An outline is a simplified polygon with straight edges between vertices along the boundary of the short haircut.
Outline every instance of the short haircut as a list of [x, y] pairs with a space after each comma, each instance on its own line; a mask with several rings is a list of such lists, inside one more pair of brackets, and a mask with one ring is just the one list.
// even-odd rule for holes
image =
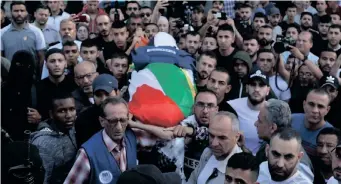
[[57, 54], [56, 53], [63, 55], [65, 59], [65, 56], [62, 50], [57, 48], [51, 48], [53, 49], [49, 49], [45, 54], [45, 59], [47, 63], [49, 57], [53, 54]]
[[116, 22], [112, 23], [112, 28], [116, 29], [120, 29], [126, 27], [126, 24], [122, 21], [114, 21]]
[[290, 2], [287, 4], [287, 9], [292, 8], [297, 8], [297, 7], [294, 3]]
[[40, 10], [38, 9], [49, 10], [47, 11], [51, 12], [49, 7], [45, 5], [41, 4], [39, 4], [35, 10], [36, 11]]
[[329, 94], [322, 88], [315, 88], [317, 89], [313, 89], [310, 91], [308, 93], [305, 100], [307, 100], [308, 95], [311, 93], [320, 94], [318, 95], [323, 95], [327, 96], [329, 100], [328, 105], [330, 104], [331, 100], [331, 98]]
[[193, 9], [193, 13], [194, 12], [204, 13], [205, 11], [202, 7], [198, 5], [199, 6], [195, 6]]
[[186, 38], [188, 35], [195, 36], [199, 36], [200, 39], [201, 37], [199, 33], [194, 31], [189, 31], [191, 32], [186, 33]]
[[92, 47], [96, 47], [98, 50], [98, 47], [94, 40], [95, 39], [87, 39], [83, 41], [82, 40], [81, 47], [81, 48], [86, 47], [88, 48]]
[[318, 140], [321, 135], [335, 135], [337, 138], [337, 146], [340, 142], [341, 140], [341, 133], [339, 129], [332, 127], [325, 127], [327, 128], [323, 128], [318, 134], [316, 140], [316, 144]]
[[222, 24], [224, 25], [220, 25], [218, 28], [217, 34], [219, 31], [229, 31], [234, 35], [235, 34], [234, 31], [233, 27], [228, 24]]
[[341, 26], [336, 24], [332, 24], [329, 28], [328, 31], [331, 29], [339, 29], [340, 32], [341, 30]]
[[340, 17], [341, 18], [341, 16], [339, 15], [340, 14], [336, 12], [332, 12], [331, 11], [330, 16], [332, 15], [336, 15]]
[[152, 10], [152, 8], [147, 6], [144, 6], [139, 9], [148, 9]]
[[255, 36], [251, 34], [245, 34], [243, 37], [243, 41], [252, 40], [253, 39], [257, 41], [258, 44], [258, 38]]
[[299, 34], [300, 30], [300, 28], [298, 24], [294, 23], [290, 23], [292, 24], [288, 24], [286, 32], [289, 28], [295, 28]]
[[74, 41], [70, 41], [68, 40], [63, 43], [63, 48], [66, 46], [77, 46], [77, 45]]
[[266, 24], [267, 22], [268, 24], [268, 19], [266, 15], [265, 14], [261, 12], [258, 12], [254, 14], [253, 22], [256, 18], [263, 18]]
[[312, 13], [308, 12], [302, 12], [300, 17], [300, 21], [305, 15], [309, 15], [313, 20], [313, 16]]
[[199, 57], [199, 58], [198, 62], [202, 56], [207, 56], [216, 60], [217, 62], [217, 57], [215, 53], [216, 52], [210, 51], [204, 51], [204, 53], [203, 51]]
[[262, 53], [272, 53], [274, 55], [273, 51], [269, 49], [259, 49], [258, 53], [257, 51], [257, 55], [258, 57], [256, 58], [259, 58], [259, 55]]
[[218, 116], [225, 116], [230, 118], [231, 119], [232, 131], [239, 132], [240, 130], [240, 124], [238, 119], [236, 115], [230, 112], [226, 111], [219, 111], [216, 115], [215, 113], [215, 117]]
[[131, 61], [128, 55], [123, 52], [117, 51], [119, 52], [114, 52], [111, 57], [111, 59], [116, 59], [117, 58], [122, 59], [126, 59], [127, 60], [127, 64], [130, 64], [131, 62]]
[[74, 98], [71, 93], [63, 91], [64, 90], [59, 90], [55, 91], [52, 95], [52, 97], [50, 107], [49, 109], [51, 110], [55, 110], [56, 106], [55, 102], [58, 100], [69, 99], [73, 99], [74, 101]]
[[159, 29], [158, 25], [155, 23], [149, 23], [145, 24], [145, 27], [152, 25], [157, 27]]
[[244, 8], [250, 8], [252, 11], [252, 8], [250, 4], [248, 3], [241, 3], [239, 7], [239, 9]]
[[141, 6], [140, 5], [137, 1], [127, 1], [126, 4], [126, 9], [128, 6], [128, 4], [132, 4], [133, 3], [137, 4], [139, 9], [140, 9]]
[[106, 117], [106, 114], [104, 112], [105, 107], [109, 104], [113, 105], [124, 104], [127, 109], [128, 109], [128, 105], [126, 101], [122, 98], [120, 97], [116, 97], [116, 96], [114, 97], [109, 97], [104, 100], [101, 104], [100, 107], [101, 107], [100, 110], [100, 116], [102, 117]]
[[324, 52], [331, 52], [336, 54], [336, 58], [337, 57], [337, 53], [333, 50], [328, 47], [323, 47], [325, 48], [322, 48], [320, 55]]
[[267, 112], [267, 117], [266, 115], [267, 121], [268, 121], [277, 125], [278, 128], [282, 128], [291, 127], [291, 111], [289, 106], [288, 103], [285, 102], [281, 100], [274, 99], [269, 99], [265, 105], [265, 108]]
[[196, 101], [197, 97], [200, 93], [208, 93], [214, 95], [217, 101], [217, 98], [216, 93], [209, 89], [205, 88], [201, 89], [203, 90], [198, 91], [198, 92], [195, 97], [194, 101]]
[[324, 15], [320, 17], [320, 20], [319, 24], [322, 23], [331, 23], [331, 19], [332, 20], [330, 16], [331, 15]]
[[10, 5], [10, 9], [12, 12], [13, 6], [18, 5], [24, 5], [25, 7], [26, 8], [27, 8], [25, 2], [23, 1], [13, 1]]
[[209, 77], [210, 78], [213, 72], [217, 72], [226, 73], [228, 77], [226, 82], [228, 83], [226, 84], [229, 84], [231, 80], [231, 77], [228, 71], [229, 70], [224, 69], [226, 68], [220, 67], [218, 67], [214, 69], [211, 73]]
[[227, 166], [227, 168], [238, 169], [240, 169], [244, 171], [250, 170], [253, 175], [253, 182], [255, 182], [257, 180], [259, 172], [259, 165], [255, 156], [254, 156], [250, 153], [245, 152], [241, 152], [239, 153], [233, 154], [228, 161]]
[[259, 28], [260, 29], [262, 28], [267, 29], [273, 29], [273, 27], [271, 25], [267, 24], [264, 25]]
[[271, 137], [270, 145], [271, 145], [271, 141], [272, 141], [274, 137], [278, 137], [283, 140], [288, 141], [292, 140], [293, 139], [297, 140], [297, 141], [301, 146], [302, 140], [302, 139], [298, 132], [292, 128], [281, 128], [277, 130], [276, 130], [272, 136]]

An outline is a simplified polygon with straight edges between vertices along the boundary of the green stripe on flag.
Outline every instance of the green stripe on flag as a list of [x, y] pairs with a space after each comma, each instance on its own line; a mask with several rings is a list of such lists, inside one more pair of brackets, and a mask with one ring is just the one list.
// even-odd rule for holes
[[179, 107], [183, 113], [185, 117], [186, 117], [192, 114], [192, 107], [194, 103], [194, 97], [188, 82], [185, 75], [180, 68], [172, 64], [162, 63], [150, 63], [147, 67], [154, 75], [157, 79], [162, 88], [164, 93], [174, 101]]

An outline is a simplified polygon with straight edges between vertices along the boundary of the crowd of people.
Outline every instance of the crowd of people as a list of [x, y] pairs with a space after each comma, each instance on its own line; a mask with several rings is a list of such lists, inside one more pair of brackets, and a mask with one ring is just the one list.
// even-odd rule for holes
[[[1, 8], [1, 169], [1, 183], [52, 183], [79, 184], [83, 183], [152, 184], [229, 184], [233, 183], [258, 184], [341, 184], [341, 90], [341, 3], [335, 0], [299, 1], [245, 1], [239, 0], [187, 1], [133, 1], [95, 0], [73, 1], [48, 0], [44, 1], [1, 1]], [[136, 70], [133, 57], [138, 49], [151, 46], [158, 47], [155, 42], [165, 41], [168, 49], [182, 50], [193, 59], [194, 72], [195, 95], [191, 115], [171, 127], [158, 126], [138, 121], [129, 108], [132, 95], [129, 89], [132, 73]], [[154, 137], [155, 143], [144, 147], [138, 131], [143, 131]], [[176, 159], [164, 153], [164, 148], [172, 141], [182, 144], [167, 148], [177, 153]], [[184, 89], [174, 80], [170, 80], [177, 91]], [[159, 59], [161, 63], [167, 60]]]

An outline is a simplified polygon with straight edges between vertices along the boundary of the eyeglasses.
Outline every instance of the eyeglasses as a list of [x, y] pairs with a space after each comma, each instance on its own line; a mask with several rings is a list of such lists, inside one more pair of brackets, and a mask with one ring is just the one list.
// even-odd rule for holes
[[213, 103], [209, 103], [207, 104], [200, 102], [198, 102], [194, 105], [200, 109], [205, 110], [203, 109], [207, 108], [207, 110], [211, 110], [216, 107]]
[[78, 52], [78, 50], [74, 49], [76, 50], [65, 50], [64, 52], [65, 54], [69, 54], [70, 52], [74, 53], [74, 54]]
[[84, 74], [86, 75], [75, 76], [75, 79], [80, 80], [86, 78], [88, 79], [92, 77], [92, 75], [96, 73], [97, 72], [91, 72], [93, 73]]
[[136, 11], [139, 9], [136, 7], [130, 7], [126, 9], [130, 10], [128, 11], [133, 11], [131, 10]]
[[150, 17], [151, 14], [147, 13], [146, 14], [142, 13], [141, 12], [141, 17], [148, 16], [146, 17]]
[[105, 119], [108, 123], [109, 125], [116, 126], [119, 122], [123, 124], [126, 124], [127, 123], [129, 119], [127, 118], [122, 118], [114, 119], [110, 119], [102, 118]]

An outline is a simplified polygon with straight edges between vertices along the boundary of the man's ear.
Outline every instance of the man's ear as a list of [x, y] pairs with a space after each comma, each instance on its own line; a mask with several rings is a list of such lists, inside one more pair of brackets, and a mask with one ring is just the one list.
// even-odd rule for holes
[[299, 160], [303, 158], [304, 154], [304, 152], [300, 151], [298, 155], [298, 158]]
[[273, 134], [278, 128], [277, 124], [273, 123], [272, 122], [271, 129], [271, 134]]
[[269, 145], [270, 144], [266, 144], [265, 152], [267, 159], [269, 154], [269, 148], [270, 150]]
[[105, 122], [104, 117], [103, 119], [100, 115], [99, 118], [99, 120], [102, 127], [104, 128], [105, 127], [105, 123], [104, 120]]
[[232, 86], [231, 85], [227, 85], [227, 90], [226, 88], [225, 94], [229, 93], [232, 88]]

